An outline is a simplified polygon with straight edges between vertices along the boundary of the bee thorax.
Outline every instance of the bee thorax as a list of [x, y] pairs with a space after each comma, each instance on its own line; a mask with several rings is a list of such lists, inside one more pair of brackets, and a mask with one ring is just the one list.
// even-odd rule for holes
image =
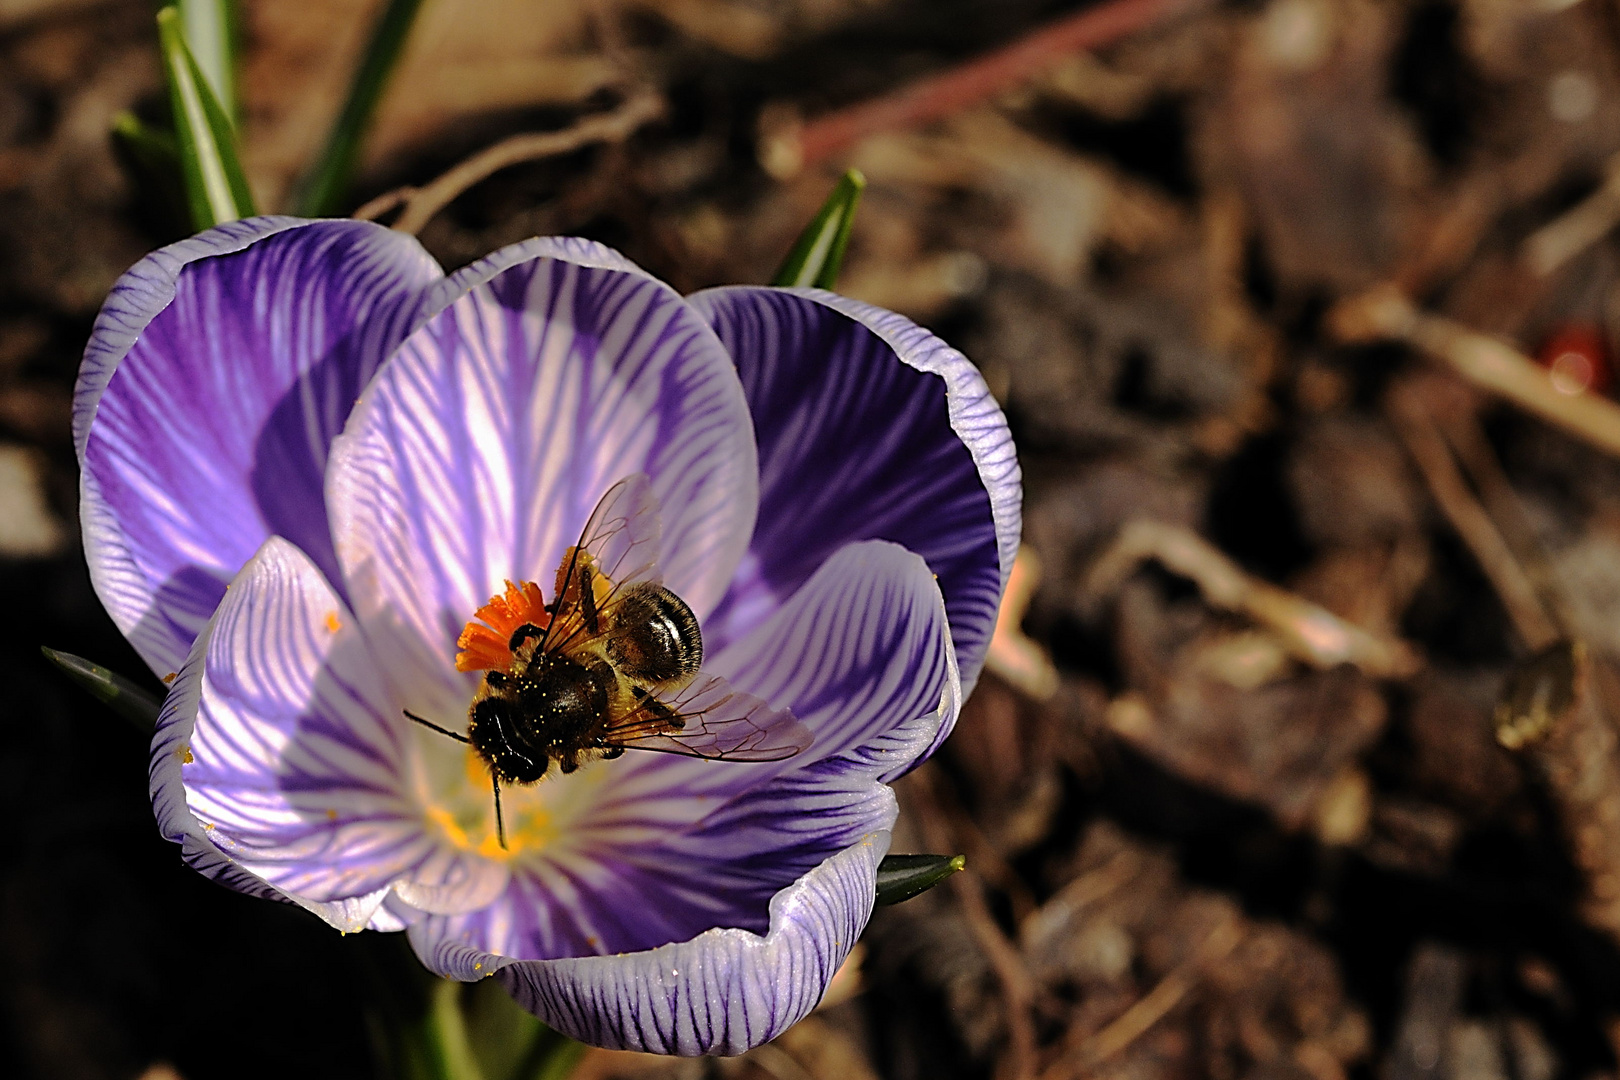
[[516, 666], [511, 672], [490, 672], [470, 712], [469, 737], [474, 748], [500, 779], [515, 783], [533, 783], [544, 776], [553, 760], [564, 766], [565, 773], [577, 766], [581, 750], [594, 744], [608, 712], [612, 674], [601, 665], [587, 666], [565, 656], [537, 653], [529, 663]]

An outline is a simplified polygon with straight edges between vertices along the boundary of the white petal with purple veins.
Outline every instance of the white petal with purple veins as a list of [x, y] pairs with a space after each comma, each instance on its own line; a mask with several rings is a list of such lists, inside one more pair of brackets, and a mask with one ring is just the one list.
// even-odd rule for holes
[[93, 326], [75, 386], [72, 425], [76, 452], [82, 462], [85, 441], [103, 390], [127, 352], [154, 317], [174, 300], [177, 279], [184, 267], [200, 259], [234, 253], [268, 236], [309, 224], [306, 220], [292, 217], [262, 216], [228, 222], [151, 253], [120, 276], [104, 302]]
[[539, 581], [548, 591], [558, 563], [607, 489], [623, 477], [644, 472], [663, 510], [660, 564], [666, 584], [701, 614], [723, 592], [753, 524], [757, 480], [752, 432], [733, 367], [710, 329], [675, 293], [645, 275], [545, 256], [509, 266], [463, 294], [412, 336], [374, 381], [334, 449], [327, 487], [338, 553], [358, 614], [390, 641], [384, 661], [412, 671], [435, 666], [442, 676], [439, 694], [423, 708], [465, 708], [472, 683], [449, 668], [462, 625], [507, 579]]
[[920, 554], [939, 577], [966, 686], [971, 689], [983, 660], [1020, 531], [1020, 474], [1005, 420], [978, 373], [962, 354], [901, 316], [819, 290], [738, 287], [707, 290], [688, 298], [711, 322], [737, 363], [755, 425], [761, 471], [759, 522], [743, 569], [717, 614], [713, 635], [718, 640], [742, 635], [766, 617], [841, 544], [864, 539], [890, 539]]
[[416, 323], [426, 289], [442, 277], [438, 267], [413, 239], [363, 222], [256, 219], [215, 230], [149, 257], [122, 278], [99, 321], [76, 390], [75, 423], [82, 465], [83, 524], [92, 579], [115, 621], [159, 675], [176, 669], [228, 581], [269, 535], [283, 535], [307, 551], [326, 574], [336, 574], [322, 492], [327, 450], [373, 372]]
[[[502, 891], [508, 874], [504, 864], [458, 848], [430, 826], [424, 784], [411, 782], [424, 772], [421, 736], [400, 717], [399, 697], [408, 688], [388, 686], [363, 634], [343, 603], [307, 557], [290, 543], [273, 537], [238, 575], [203, 639], [200, 664], [190, 664], [175, 695], [186, 703], [166, 723], [154, 745], [154, 794], [162, 817], [210, 844], [239, 868], [349, 930], [365, 924], [390, 890], [399, 885], [403, 899], [424, 908], [453, 911], [480, 907]], [[465, 751], [428, 742], [427, 749], [461, 760]], [[183, 784], [186, 815], [174, 803], [174, 784]]]
[[811, 746], [799, 755], [768, 763], [726, 763], [650, 754], [620, 760], [572, 827], [596, 851], [659, 845], [671, 831], [691, 828], [725, 802], [785, 774], [868, 747], [884, 746], [883, 764], [872, 766], [871, 776], [909, 766], [903, 745], [889, 746], [885, 738], [929, 716], [928, 743], [940, 727], [954, 723], [959, 696], [954, 653], [937, 584], [920, 558], [889, 542], [867, 541], [842, 548], [766, 625], [705, 663], [705, 671], [725, 677], [735, 688], [790, 712], [811, 733]]
[[780, 1034], [814, 1009], [871, 915], [876, 866], [888, 849], [889, 832], [878, 830], [832, 857], [777, 894], [770, 903], [768, 932], [762, 935], [746, 929], [713, 929], [684, 942], [619, 956], [594, 956], [538, 961], [515, 961], [446, 939], [427, 939], [420, 925], [411, 927], [411, 938], [427, 965], [453, 978], [471, 981], [496, 972], [518, 1001], [560, 1032], [596, 1045], [666, 1054], [739, 1054]]

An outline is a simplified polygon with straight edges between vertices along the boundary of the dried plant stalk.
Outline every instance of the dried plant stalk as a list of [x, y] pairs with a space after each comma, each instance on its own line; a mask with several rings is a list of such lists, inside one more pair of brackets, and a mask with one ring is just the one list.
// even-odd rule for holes
[[1546, 277], [1598, 241], [1620, 223], [1620, 155], [1609, 160], [1606, 180], [1597, 190], [1562, 215], [1538, 230], [1526, 240], [1522, 249], [1525, 261], [1537, 276]]
[[[442, 209], [467, 189], [496, 172], [511, 165], [571, 152], [595, 142], [619, 142], [627, 138], [642, 126], [663, 113], [664, 103], [660, 96], [650, 92], [635, 95], [611, 112], [589, 116], [561, 131], [517, 135], [499, 142], [472, 156], [418, 189], [405, 200], [405, 208], [392, 228], [415, 235]], [[374, 200], [363, 209], [369, 209], [380, 200]]]
[[1607, 453], [1620, 455], [1620, 407], [1597, 393], [1567, 394], [1556, 387], [1549, 373], [1506, 343], [1445, 318], [1421, 312], [1394, 286], [1384, 286], [1343, 302], [1330, 313], [1329, 322], [1334, 334], [1342, 341], [1402, 340], [1441, 360], [1474, 385], [1498, 395], [1559, 426]]
[[1446, 443], [1411, 384], [1397, 385], [1388, 396], [1388, 411], [1438, 506], [1463, 540], [1490, 581], [1522, 640], [1533, 650], [1545, 647], [1561, 635], [1543, 606], [1534, 585], [1492, 519], [1468, 487]]
[[1374, 677], [1402, 677], [1414, 673], [1422, 665], [1408, 644], [1374, 634], [1293, 593], [1250, 576], [1212, 545], [1187, 528], [1139, 518], [1127, 524], [1111, 547], [1096, 562], [1087, 578], [1086, 593], [1095, 598], [1110, 593], [1144, 561], [1154, 559], [1175, 573], [1195, 581], [1209, 604], [1246, 615], [1273, 631], [1293, 656], [1315, 667], [1328, 668], [1350, 662]]

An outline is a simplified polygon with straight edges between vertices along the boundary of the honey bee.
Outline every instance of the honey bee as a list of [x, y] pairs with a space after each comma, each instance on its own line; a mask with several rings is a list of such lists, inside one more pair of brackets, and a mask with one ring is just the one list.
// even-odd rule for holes
[[[614, 759], [632, 748], [723, 761], [764, 762], [792, 757], [810, 744], [810, 734], [789, 712], [731, 688], [723, 678], [702, 671], [703, 643], [699, 622], [687, 603], [663, 584], [656, 562], [661, 530], [657, 504], [645, 475], [637, 474], [616, 483], [600, 500], [575, 546], [566, 551], [557, 572], [553, 599], [535, 619], [517, 624], [503, 648], [489, 646], [492, 631], [470, 623], [457, 664], [488, 668], [469, 708], [467, 733], [460, 734], [406, 711], [406, 718], [472, 747], [491, 771], [499, 843], [507, 847], [500, 798], [501, 784], [533, 784], [543, 779], [554, 765], [566, 775], [591, 758]], [[526, 610], [520, 600], [504, 603], [498, 596], [480, 614]], [[508, 597], [540, 597], [534, 585], [508, 586]]]

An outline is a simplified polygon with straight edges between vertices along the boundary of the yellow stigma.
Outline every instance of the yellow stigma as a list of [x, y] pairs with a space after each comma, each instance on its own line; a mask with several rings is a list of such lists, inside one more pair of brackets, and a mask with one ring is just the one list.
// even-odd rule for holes
[[504, 860], [538, 851], [554, 839], [556, 832], [552, 815], [542, 799], [541, 785], [514, 786], [502, 785], [502, 801], [507, 847], [501, 848], [496, 828], [491, 775], [484, 761], [469, 747], [463, 751], [465, 787], [443, 803], [431, 802], [424, 809], [425, 817], [453, 846], [494, 859]]

